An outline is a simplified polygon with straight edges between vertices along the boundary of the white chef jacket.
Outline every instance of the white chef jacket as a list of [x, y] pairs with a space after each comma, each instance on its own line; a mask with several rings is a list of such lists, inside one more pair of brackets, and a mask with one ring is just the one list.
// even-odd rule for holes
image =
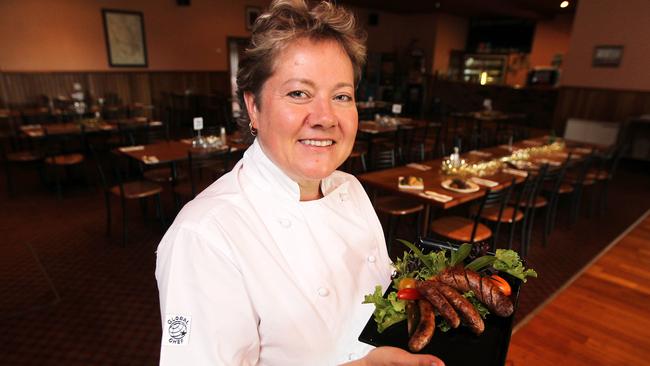
[[357, 179], [338, 170], [320, 182], [324, 197], [318, 200], [301, 202], [298, 185], [282, 172], [264, 153], [255, 141], [234, 168], [183, 208], [158, 246], [156, 275], [159, 289], [163, 332], [160, 364], [165, 365], [332, 365], [363, 357], [372, 347], [356, 340], [375, 307], [370, 304], [361, 304], [365, 295], [373, 292], [376, 285], [387, 286], [390, 281], [391, 267], [380, 223], [366, 194]]

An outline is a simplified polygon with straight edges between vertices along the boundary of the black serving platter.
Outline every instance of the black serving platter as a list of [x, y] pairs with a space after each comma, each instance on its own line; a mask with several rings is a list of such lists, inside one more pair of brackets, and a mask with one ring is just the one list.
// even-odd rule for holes
[[[516, 313], [521, 281], [506, 274], [499, 274], [510, 283], [513, 291], [511, 297], [514, 303], [515, 311], [510, 317], [506, 318], [499, 317], [494, 314], [490, 314], [484, 319], [485, 330], [479, 337], [462, 325], [458, 328], [443, 332], [437, 328], [430, 342], [420, 353], [432, 354], [443, 360], [447, 366], [479, 365], [486, 366], [501, 366], [505, 364], [510, 341], [515, 312]], [[409, 339], [406, 320], [387, 328], [383, 333], [377, 333], [377, 325], [372, 315], [359, 337], [359, 341], [375, 346], [391, 346], [408, 350], [408, 343]], [[455, 249], [456, 246], [425, 239], [420, 239], [420, 248], [443, 249]], [[388, 293], [393, 288], [389, 288], [384, 295]], [[436, 317], [437, 322], [440, 317]]]

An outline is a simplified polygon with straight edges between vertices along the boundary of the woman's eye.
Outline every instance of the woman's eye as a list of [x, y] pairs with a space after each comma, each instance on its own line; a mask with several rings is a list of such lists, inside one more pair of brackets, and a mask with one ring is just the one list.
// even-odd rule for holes
[[348, 95], [344, 94], [340, 94], [342, 95], [337, 95], [335, 98], [336, 100], [346, 102], [352, 101], [352, 97]]
[[292, 91], [287, 94], [289, 96], [293, 98], [305, 98], [308, 96], [306, 92], [297, 90], [298, 91]]

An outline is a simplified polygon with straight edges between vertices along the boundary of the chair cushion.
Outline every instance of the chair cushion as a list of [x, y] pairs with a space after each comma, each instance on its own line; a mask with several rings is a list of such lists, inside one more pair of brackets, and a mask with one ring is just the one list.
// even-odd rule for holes
[[42, 156], [35, 152], [31, 151], [21, 151], [17, 152], [7, 153], [6, 159], [11, 162], [30, 162], [37, 161], [43, 158], [42, 157]]
[[384, 196], [378, 198], [374, 200], [374, 205], [377, 211], [391, 215], [398, 216], [406, 215], [418, 212], [424, 210], [424, 205], [416, 201], [411, 200], [400, 196]]
[[[514, 215], [514, 222], [518, 222], [523, 219], [524, 215], [521, 211], [510, 206], [506, 206], [508, 207], [504, 207], [502, 215], [500, 222], [507, 223], [513, 223], [513, 213]], [[499, 207], [485, 207], [481, 215], [481, 218], [494, 222], [498, 221]]]
[[[535, 199], [532, 205], [534, 208], [544, 207], [548, 204], [548, 200], [545, 197], [538, 195]], [[527, 206], [527, 202], [525, 202], [522, 200], [523, 201], [519, 203], [519, 207], [525, 207]], [[514, 200], [510, 200], [510, 204], [514, 205], [515, 204]]]
[[[471, 235], [473, 227], [474, 221], [467, 218], [455, 216], [449, 216], [434, 220], [431, 224], [431, 229], [433, 233], [456, 241], [469, 242], [471, 239]], [[474, 241], [481, 241], [486, 240], [492, 236], [492, 232], [486, 225], [479, 223], [477, 229], [475, 236]]]
[[[161, 186], [155, 183], [143, 180], [139, 181], [128, 182], [123, 184], [124, 190], [124, 197], [128, 199], [132, 199], [148, 197], [154, 195], [161, 193], [163, 189]], [[111, 193], [117, 196], [121, 196], [119, 184], [110, 188]]]
[[45, 161], [47, 164], [56, 165], [73, 165], [78, 164], [84, 161], [84, 157], [82, 154], [75, 153], [71, 154], [67, 154], [51, 156], [46, 158]]

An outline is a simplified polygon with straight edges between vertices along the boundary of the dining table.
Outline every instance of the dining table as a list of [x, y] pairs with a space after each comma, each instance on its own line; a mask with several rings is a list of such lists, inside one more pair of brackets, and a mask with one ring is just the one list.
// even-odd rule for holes
[[[357, 175], [359, 182], [377, 192], [383, 192], [402, 196], [425, 204], [421, 234], [427, 234], [432, 210], [446, 210], [483, 197], [488, 189], [498, 190], [508, 186], [513, 183], [517, 184], [523, 182], [527, 175], [543, 164], [548, 164], [550, 168], [559, 167], [569, 157], [576, 160], [595, 151], [606, 149], [605, 146], [568, 141], [564, 141], [564, 147], [545, 154], [537, 154], [529, 159], [523, 166], [516, 167], [505, 163], [499, 168], [487, 175], [480, 176], [468, 175], [463, 178], [479, 188], [472, 192], [461, 192], [447, 188], [454, 176], [445, 174], [441, 168], [443, 164], [449, 157], [440, 158], [416, 163], [412, 163], [393, 168]], [[501, 145], [479, 150], [473, 150], [460, 155], [460, 159], [469, 164], [486, 162], [498, 160], [528, 148], [544, 146], [556, 138], [549, 136], [542, 136], [516, 142], [511, 145]], [[403, 188], [398, 184], [400, 177], [418, 176], [422, 181], [422, 187], [414, 188]]]
[[158, 127], [164, 124], [160, 121], [149, 121], [145, 118], [137, 117], [136, 118], [113, 120], [91, 120], [84, 122], [62, 122], [43, 124], [30, 124], [20, 126], [20, 131], [25, 135], [31, 138], [43, 138], [47, 132], [48, 135], [78, 135], [82, 133], [82, 127], [84, 133], [107, 132], [114, 132], [118, 131], [118, 126], [122, 124], [142, 124], [143, 127]]

